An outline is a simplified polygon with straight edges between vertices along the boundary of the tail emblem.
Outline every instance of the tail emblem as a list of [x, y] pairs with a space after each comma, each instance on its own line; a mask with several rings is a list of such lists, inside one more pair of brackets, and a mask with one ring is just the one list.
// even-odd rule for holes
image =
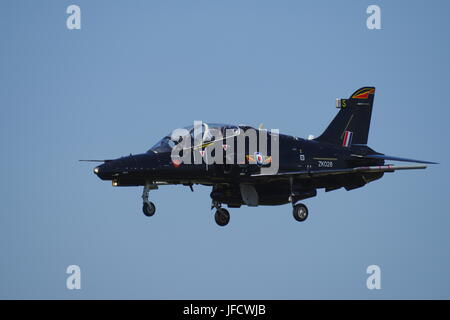
[[344, 147], [348, 147], [351, 146], [352, 139], [353, 135], [353, 132], [349, 131], [345, 131], [344, 134], [343, 142], [342, 146]]
[[364, 88], [362, 89], [357, 91], [351, 98], [356, 99], [368, 99], [369, 95], [370, 94], [374, 94], [375, 92], [375, 88]]

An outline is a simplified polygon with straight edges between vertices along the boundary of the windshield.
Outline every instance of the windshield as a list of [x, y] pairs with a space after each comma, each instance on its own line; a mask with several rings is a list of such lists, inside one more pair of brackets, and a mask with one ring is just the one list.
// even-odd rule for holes
[[153, 146], [151, 147], [149, 151], [152, 151], [156, 153], [169, 152], [171, 151], [173, 146], [175, 146], [174, 140], [173, 142], [170, 137], [171, 136], [165, 136], [164, 138], [159, 141]]
[[[233, 135], [239, 133], [239, 127], [234, 125], [221, 124], [215, 123], [202, 123], [201, 127], [197, 128], [197, 137], [194, 136], [194, 126], [190, 126], [182, 128], [184, 132], [188, 132], [192, 139], [200, 139], [204, 142], [207, 142], [213, 140], [214, 136], [211, 132], [211, 129], [219, 130], [224, 138], [225, 136], [226, 130], [233, 130]], [[148, 152], [152, 151], [156, 153], [171, 152], [172, 149], [178, 142], [171, 140], [171, 134], [168, 134], [154, 145]], [[173, 131], [176, 132], [177, 129]]]

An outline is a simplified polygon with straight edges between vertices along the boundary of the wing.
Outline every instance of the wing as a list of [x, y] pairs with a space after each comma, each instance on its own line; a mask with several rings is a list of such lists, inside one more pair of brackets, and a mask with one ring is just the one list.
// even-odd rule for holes
[[397, 170], [405, 170], [424, 169], [427, 167], [424, 165], [410, 166], [402, 166], [386, 165], [381, 166], [367, 166], [351, 168], [339, 169], [330, 169], [320, 170], [302, 171], [280, 172], [273, 174], [255, 174], [251, 176], [255, 177], [259, 177], [282, 176], [295, 176], [300, 178], [303, 177], [318, 177], [331, 175], [335, 175], [355, 173], [376, 172], [393, 172]]

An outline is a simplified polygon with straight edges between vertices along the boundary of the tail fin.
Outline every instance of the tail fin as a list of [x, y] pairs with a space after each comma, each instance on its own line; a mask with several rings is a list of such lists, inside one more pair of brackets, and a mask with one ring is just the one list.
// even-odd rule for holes
[[373, 104], [375, 91], [375, 87], [362, 87], [355, 92], [347, 99], [336, 99], [336, 107], [341, 109], [323, 133], [316, 140], [320, 142], [326, 142], [341, 145], [347, 147], [357, 144], [358, 145], [366, 145], [368, 140], [368, 136], [371, 118]]

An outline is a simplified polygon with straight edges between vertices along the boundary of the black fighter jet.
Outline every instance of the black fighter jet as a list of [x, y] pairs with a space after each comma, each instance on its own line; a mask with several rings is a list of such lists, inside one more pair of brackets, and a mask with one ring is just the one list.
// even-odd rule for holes
[[176, 130], [162, 139], [145, 153], [123, 157], [112, 160], [81, 160], [85, 161], [99, 161], [104, 163], [94, 168], [94, 172], [101, 180], [111, 180], [113, 186], [144, 186], [143, 195], [143, 212], [147, 217], [155, 214], [155, 206], [148, 198], [150, 190], [158, 189], [159, 186], [178, 184], [193, 188], [194, 183], [212, 187], [211, 197], [212, 201], [211, 209], [215, 208], [215, 220], [219, 226], [226, 226], [230, 219], [229, 211], [221, 205], [236, 209], [242, 205], [252, 206], [292, 204], [294, 219], [303, 222], [308, 216], [308, 208], [299, 201], [316, 196], [318, 189], [323, 188], [326, 192], [343, 188], [350, 190], [362, 187], [372, 181], [380, 179], [386, 172], [393, 172], [397, 170], [424, 169], [426, 165], [401, 166], [385, 163], [385, 161], [399, 161], [426, 164], [435, 163], [425, 161], [389, 156], [375, 151], [367, 146], [368, 136], [375, 91], [375, 87], [363, 87], [355, 92], [347, 99], [336, 99], [336, 107], [341, 109], [320, 137], [304, 139], [293, 136], [280, 134], [276, 131], [242, 125], [234, 125], [203, 123]]

